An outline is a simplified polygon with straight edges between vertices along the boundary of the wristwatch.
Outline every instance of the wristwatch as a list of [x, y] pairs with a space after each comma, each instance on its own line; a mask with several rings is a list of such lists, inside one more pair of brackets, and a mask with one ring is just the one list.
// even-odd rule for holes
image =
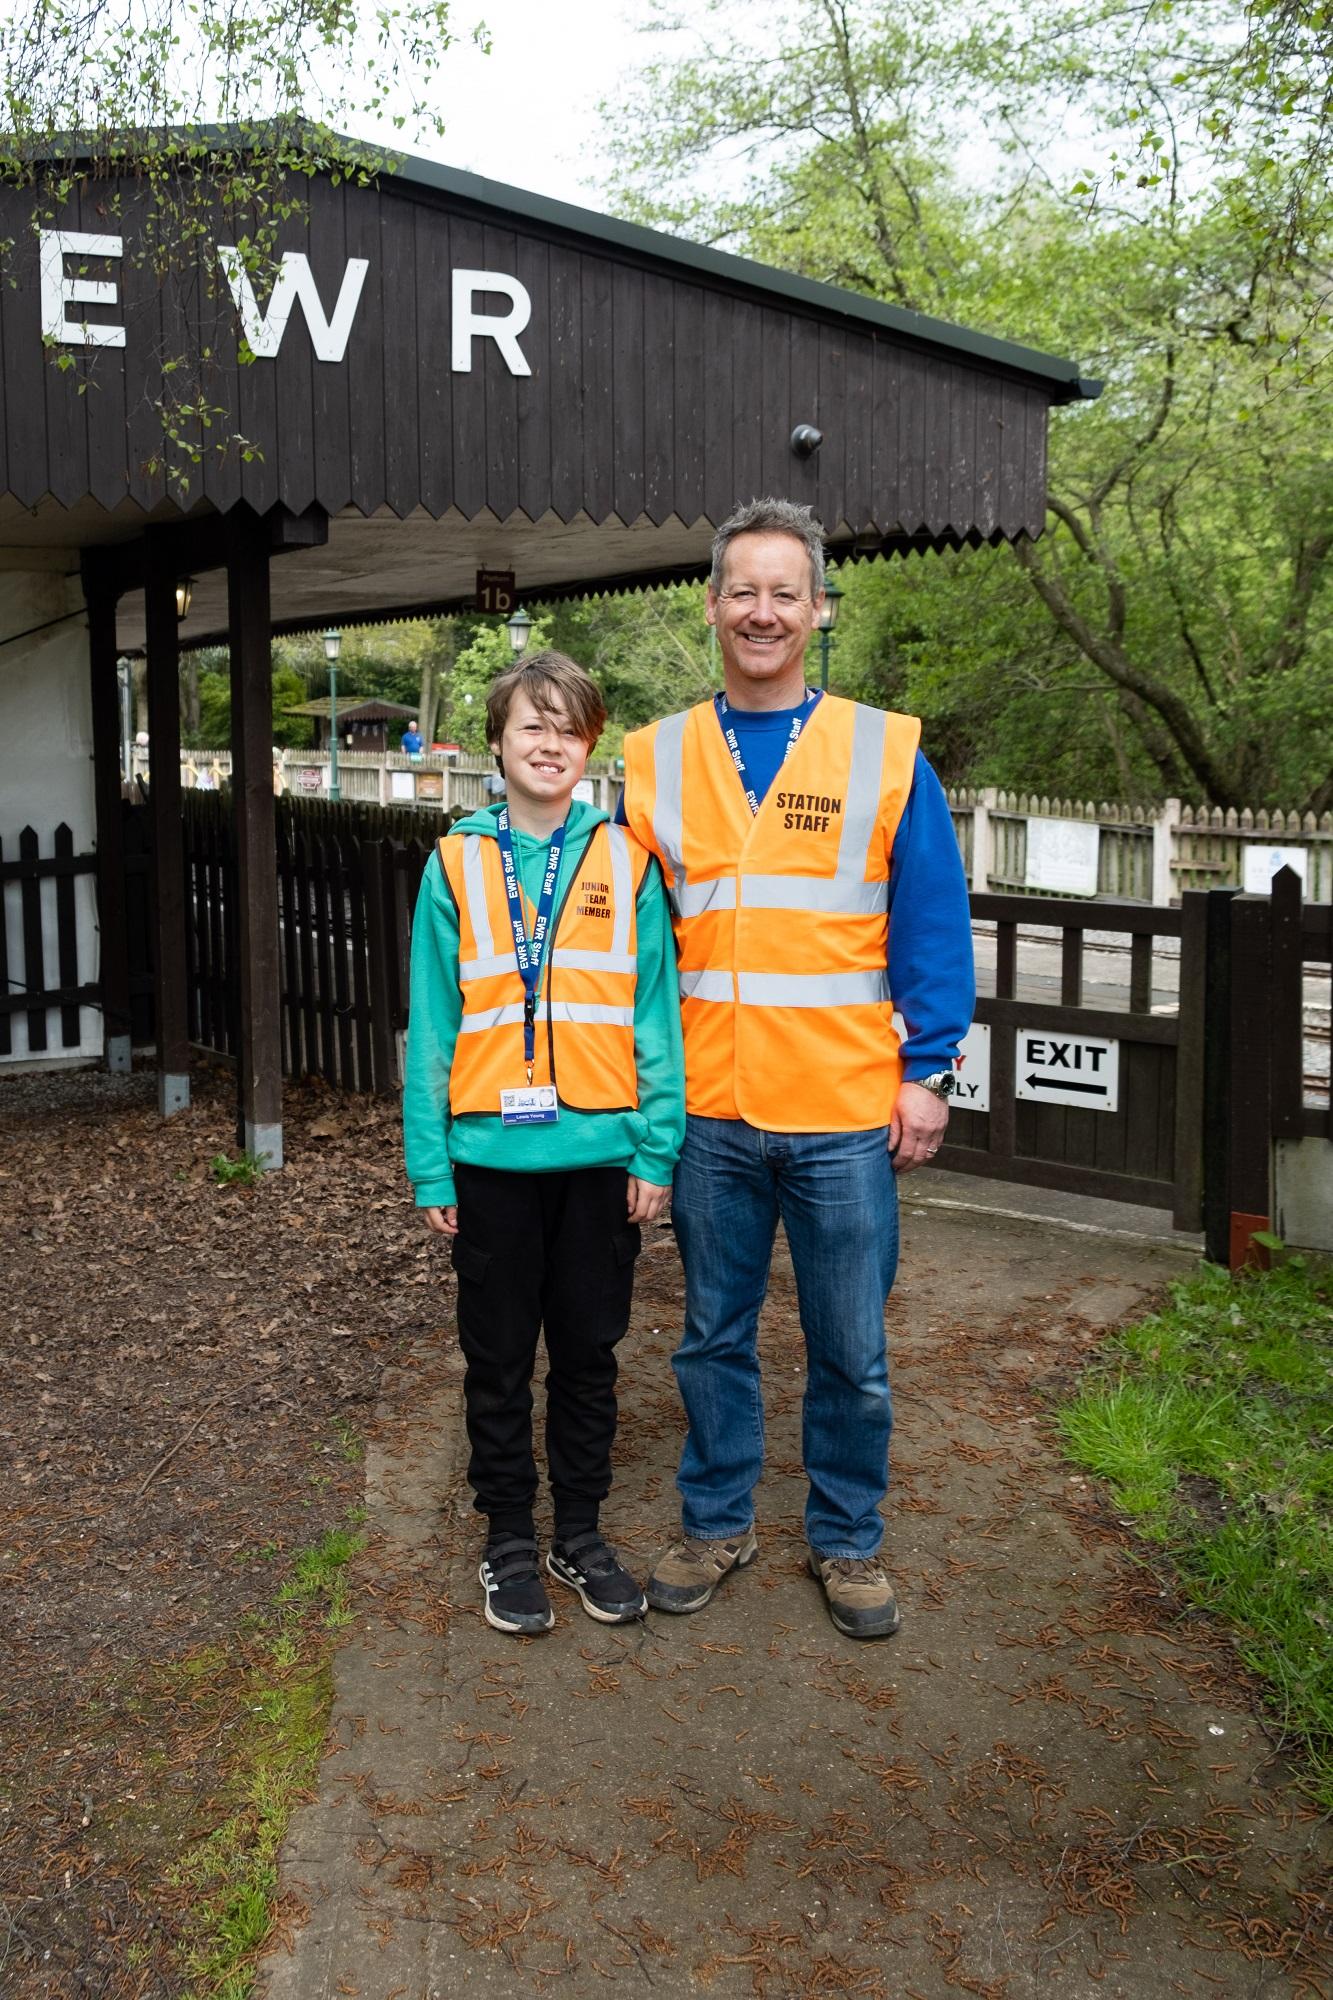
[[946, 1100], [955, 1093], [958, 1083], [953, 1072], [948, 1069], [910, 1080], [919, 1087], [929, 1091], [942, 1100]]

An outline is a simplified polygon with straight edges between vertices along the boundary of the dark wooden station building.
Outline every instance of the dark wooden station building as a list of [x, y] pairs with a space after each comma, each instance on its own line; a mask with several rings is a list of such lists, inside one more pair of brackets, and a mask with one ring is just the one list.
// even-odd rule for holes
[[[279, 274], [268, 292], [244, 270], [242, 223], [220, 200], [196, 268], [161, 282], [135, 241], [150, 225], [141, 186], [85, 179], [49, 228], [35, 229], [30, 202], [13, 190], [0, 199], [12, 286], [0, 287], [0, 568], [80, 579], [86, 627], [95, 827], [103, 898], [119, 878], [117, 654], [146, 646], [152, 740], [160, 1106], [169, 1112], [189, 1096], [177, 759], [179, 646], [207, 639], [230, 646], [240, 911], [240, 1138], [281, 1164], [278, 921], [273, 859], [271, 635], [469, 606], [479, 568], [514, 571], [526, 601], [702, 576], [713, 530], [738, 502], [768, 491], [813, 505], [835, 556], [935, 550], [1042, 533], [1049, 409], [1098, 393], [1072, 363], [428, 163], [412, 161], [368, 186], [315, 177], [302, 215], [283, 225]], [[183, 339], [211, 351], [202, 386], [207, 422], [183, 418], [199, 459], [162, 453], [163, 364]], [[100, 980], [108, 1062], [129, 1062], [123, 948], [104, 902]], [[188, 619], [177, 622], [176, 585], [194, 580]]]

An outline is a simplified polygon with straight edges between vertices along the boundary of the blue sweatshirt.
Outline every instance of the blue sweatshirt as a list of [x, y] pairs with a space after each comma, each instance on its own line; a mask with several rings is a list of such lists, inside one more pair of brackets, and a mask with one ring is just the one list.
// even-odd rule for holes
[[[908, 1030], [901, 1049], [906, 1081], [952, 1068], [975, 1008], [975, 978], [968, 890], [945, 792], [926, 758], [918, 750], [910, 794], [896, 834], [891, 860], [887, 964], [890, 994]], [[771, 711], [745, 711], [728, 704], [726, 721], [735, 731], [750, 786], [761, 803], [783, 763], [794, 719], [805, 707]], [[624, 823], [623, 803], [616, 816]]]

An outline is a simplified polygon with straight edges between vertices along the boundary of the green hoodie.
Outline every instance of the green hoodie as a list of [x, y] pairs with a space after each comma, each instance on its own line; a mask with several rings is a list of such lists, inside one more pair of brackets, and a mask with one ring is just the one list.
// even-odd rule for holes
[[[497, 1113], [450, 1114], [449, 1076], [461, 1015], [458, 913], [436, 851], [423, 872], [412, 932], [410, 1007], [404, 1098], [404, 1135], [407, 1172], [418, 1208], [455, 1204], [454, 1161], [519, 1173], [623, 1165], [627, 1173], [656, 1185], [668, 1185], [684, 1134], [684, 1072], [675, 953], [662, 878], [655, 860], [647, 868], [637, 901], [637, 975], [635, 998], [635, 1047], [640, 1106], [632, 1111], [578, 1111], [562, 1105], [557, 1123], [505, 1127]], [[554, 903], [559, 908], [591, 833], [608, 815], [580, 801], [571, 802]], [[550, 842], [512, 830], [521, 885], [534, 906], [538, 899]], [[495, 838], [499, 806], [474, 813], [452, 830]]]

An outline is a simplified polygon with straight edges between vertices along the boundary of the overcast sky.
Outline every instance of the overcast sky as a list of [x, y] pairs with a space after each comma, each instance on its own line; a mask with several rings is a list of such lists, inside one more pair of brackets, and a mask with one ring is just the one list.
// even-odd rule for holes
[[451, 51], [443, 68], [445, 135], [430, 145], [431, 156], [450, 165], [584, 206], [601, 206], [595, 185], [600, 177], [598, 100], [614, 97], [624, 76], [663, 48], [662, 38], [637, 35], [634, 24], [646, 11], [633, 0], [580, 0], [576, 8], [552, 5], [550, 0], [453, 0], [453, 17], [461, 35], [482, 17], [491, 31], [492, 49], [488, 56], [460, 43]]

